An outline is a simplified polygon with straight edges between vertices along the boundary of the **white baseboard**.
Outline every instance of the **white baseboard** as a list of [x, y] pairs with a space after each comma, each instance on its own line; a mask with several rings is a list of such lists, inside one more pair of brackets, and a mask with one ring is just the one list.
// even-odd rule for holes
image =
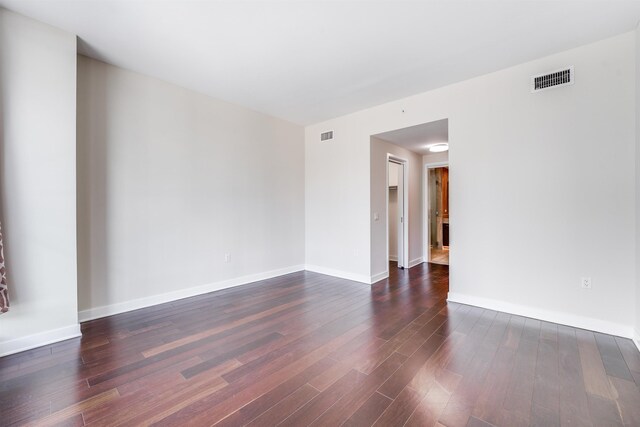
[[28, 350], [68, 339], [80, 337], [81, 335], [80, 324], [76, 324], [65, 327], [46, 331], [2, 342], [0, 342], [0, 357]]
[[336, 277], [359, 282], [367, 284], [371, 284], [371, 277], [354, 273], [342, 271], [324, 267], [312, 265], [306, 265], [305, 270], [318, 273]]
[[103, 306], [96, 307], [80, 311], [78, 315], [80, 322], [91, 320], [160, 304], [228, 288], [238, 286], [287, 274], [304, 270], [304, 265], [296, 265], [288, 267], [226, 280], [209, 284], [183, 289], [176, 291]]
[[398, 261], [397, 256], [398, 255], [389, 255], [389, 261], [393, 261], [396, 262]]
[[[372, 284], [376, 283], [381, 280], [385, 279], [389, 277], [389, 271], [385, 271], [372, 275], [370, 279], [370, 284]], [[424, 262], [422, 257], [411, 260], [408, 269]]]
[[635, 344], [639, 352], [640, 350], [640, 331], [635, 331], [633, 341]]
[[421, 257], [415, 259], [410, 261], [408, 267], [409, 268], [411, 268], [419, 264], [423, 263], [423, 258]]
[[389, 271], [384, 271], [382, 272], [371, 276], [370, 280], [370, 284], [373, 284], [389, 277]]
[[566, 313], [519, 305], [503, 301], [449, 292], [447, 300], [453, 302], [489, 309], [555, 323], [627, 338], [633, 337], [634, 333], [633, 328], [626, 325]]

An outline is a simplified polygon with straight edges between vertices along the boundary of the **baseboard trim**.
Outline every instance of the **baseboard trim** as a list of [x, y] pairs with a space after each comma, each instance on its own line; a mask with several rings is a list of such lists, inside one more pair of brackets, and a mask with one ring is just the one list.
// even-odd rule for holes
[[371, 277], [354, 273], [313, 265], [306, 265], [305, 270], [317, 273], [354, 281], [366, 284], [371, 284]]
[[503, 312], [536, 319], [603, 333], [628, 338], [632, 338], [634, 334], [633, 328], [620, 324], [587, 317], [574, 315], [531, 307], [514, 304], [498, 300], [491, 299], [450, 292], [447, 299], [449, 301]]
[[288, 267], [254, 274], [189, 288], [118, 303], [86, 309], [79, 312], [79, 321], [83, 322], [152, 306], [212, 292], [232, 287], [244, 285], [250, 283], [304, 270], [305, 265], [295, 265]]
[[389, 277], [389, 271], [384, 271], [382, 272], [371, 276], [370, 281], [371, 284], [377, 283], [377, 282], [385, 279]]
[[408, 268], [411, 268], [419, 264], [423, 263], [423, 257], [420, 257], [410, 261], [409, 264]]
[[46, 331], [2, 342], [0, 342], [0, 357], [6, 356], [39, 347], [69, 339], [76, 338], [81, 336], [80, 324], [76, 324], [60, 328]]
[[393, 261], [396, 262], [398, 261], [397, 256], [398, 255], [389, 255], [389, 261]]

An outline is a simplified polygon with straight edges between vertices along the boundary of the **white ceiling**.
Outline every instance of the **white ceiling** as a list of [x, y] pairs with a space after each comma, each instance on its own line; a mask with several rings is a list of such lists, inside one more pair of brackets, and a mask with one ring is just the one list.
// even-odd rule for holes
[[1, 6], [74, 33], [80, 37], [80, 52], [115, 65], [159, 78], [197, 91], [301, 124], [310, 124], [479, 75], [632, 30], [640, 17], [640, 1], [527, 1], [523, 0], [481, 1], [310, 1], [248, 1], [40, 0], [0, 0]]
[[375, 135], [375, 137], [402, 147], [419, 154], [429, 154], [428, 147], [437, 143], [448, 142], [448, 119], [445, 119], [436, 121], [409, 127], [383, 133]]

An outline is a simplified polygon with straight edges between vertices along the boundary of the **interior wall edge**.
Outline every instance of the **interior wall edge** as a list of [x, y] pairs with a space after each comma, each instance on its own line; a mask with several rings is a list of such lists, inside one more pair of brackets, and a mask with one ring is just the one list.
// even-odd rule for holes
[[370, 280], [371, 284], [374, 284], [389, 277], [389, 271], [384, 271], [373, 275], [372, 276]]
[[633, 338], [635, 333], [635, 343], [637, 347], [640, 343], [637, 333], [631, 325], [626, 325], [588, 317], [574, 315], [563, 312], [546, 310], [541, 308], [515, 304], [499, 300], [480, 297], [465, 294], [448, 292], [447, 301], [468, 305], [535, 319], [569, 326], [626, 338]]
[[372, 283], [370, 277], [363, 275], [324, 267], [315, 265], [305, 265], [305, 270], [308, 271], [326, 275], [344, 279], [353, 281], [358, 282], [369, 285]]
[[408, 269], [409, 268], [411, 268], [424, 262], [423, 259], [425, 258], [422, 256], [418, 257], [413, 260], [409, 261]]
[[258, 281], [265, 280], [304, 270], [304, 265], [295, 265], [287, 267], [239, 277], [197, 286], [166, 293], [159, 294], [118, 303], [86, 309], [79, 312], [79, 321], [83, 322], [139, 309], [187, 298], [233, 287], [244, 285]]
[[74, 324], [65, 327], [44, 331], [10, 340], [0, 342], [0, 357], [6, 356], [28, 350], [78, 337], [82, 336], [79, 324]]
[[4, 253], [8, 279], [8, 289], [11, 307], [0, 319], [0, 355], [18, 352], [78, 335], [77, 265], [76, 164], [77, 39], [75, 35], [13, 12], [0, 8], [0, 106], [2, 123], [0, 133], [0, 178]]

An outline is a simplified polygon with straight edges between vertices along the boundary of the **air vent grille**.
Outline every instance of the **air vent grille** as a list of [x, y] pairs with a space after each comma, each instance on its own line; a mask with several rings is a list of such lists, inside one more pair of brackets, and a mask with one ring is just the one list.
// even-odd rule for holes
[[531, 91], [536, 92], [552, 88], [573, 84], [574, 82], [574, 66], [541, 75], [533, 76], [531, 79], [532, 86]]
[[325, 141], [333, 139], [333, 131], [329, 131], [327, 132], [321, 133], [321, 141]]

